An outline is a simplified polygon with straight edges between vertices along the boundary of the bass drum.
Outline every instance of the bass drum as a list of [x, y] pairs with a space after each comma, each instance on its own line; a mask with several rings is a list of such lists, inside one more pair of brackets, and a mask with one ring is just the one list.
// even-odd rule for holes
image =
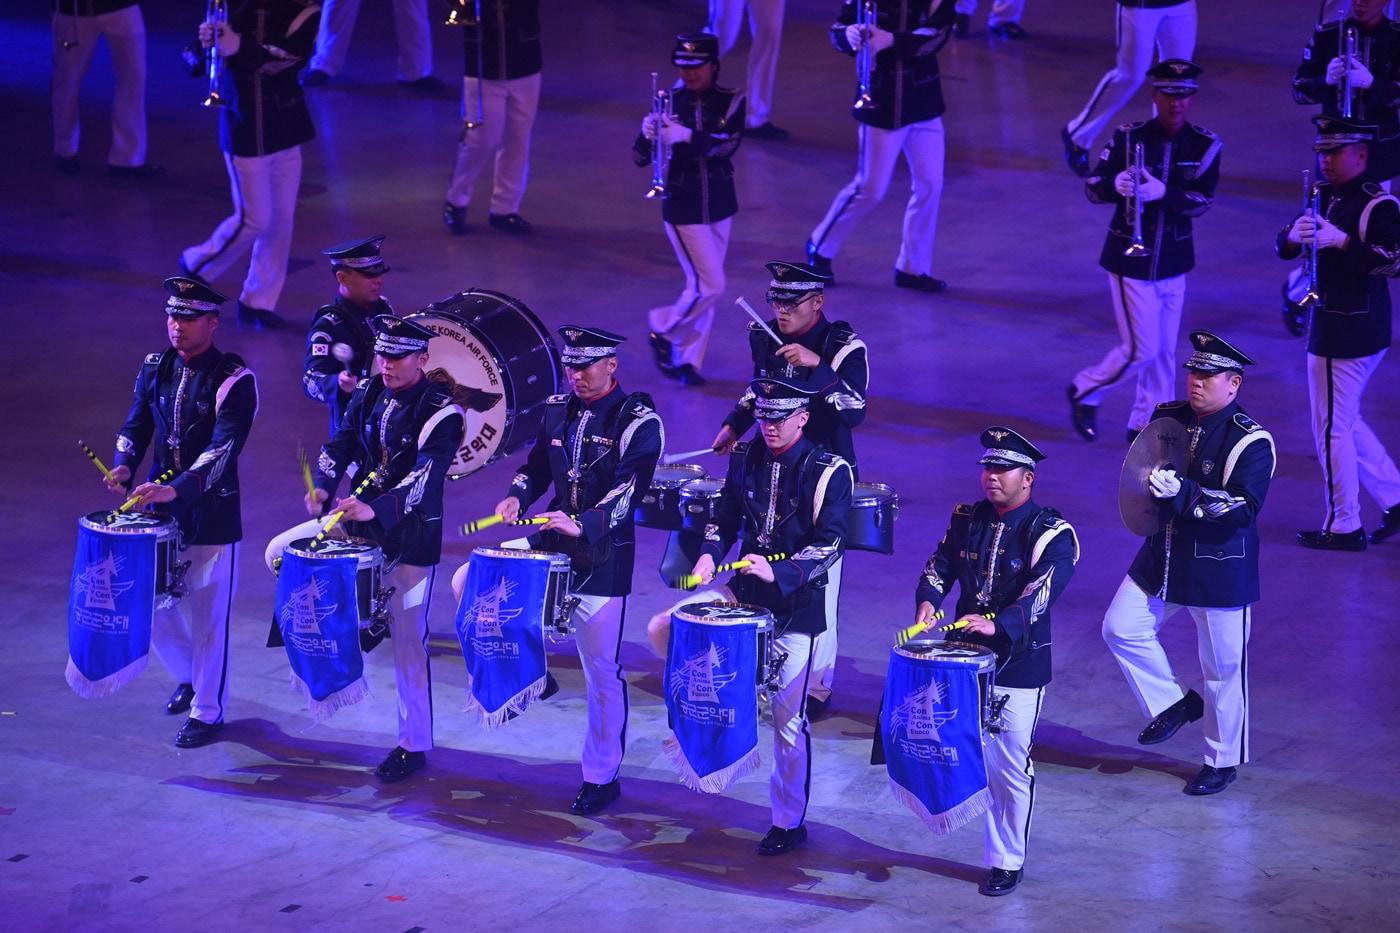
[[538, 318], [524, 303], [500, 293], [474, 287], [406, 317], [433, 332], [426, 373], [431, 380], [451, 383], [455, 400], [467, 416], [464, 439], [447, 472], [451, 481], [463, 478], [499, 458], [531, 445], [542, 425], [546, 400], [559, 391], [562, 372], [554, 340]]

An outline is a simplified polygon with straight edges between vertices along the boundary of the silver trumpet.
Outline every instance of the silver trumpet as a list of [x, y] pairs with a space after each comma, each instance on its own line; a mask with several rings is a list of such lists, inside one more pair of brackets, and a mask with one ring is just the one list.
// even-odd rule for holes
[[672, 96], [669, 92], [658, 87], [658, 73], [651, 74], [652, 89], [651, 94], [651, 114], [655, 127], [655, 135], [652, 148], [652, 173], [651, 186], [644, 196], [648, 199], [665, 199], [667, 195], [666, 178], [669, 166], [670, 148], [664, 141], [662, 131], [665, 124], [673, 121]]
[[1145, 245], [1142, 228], [1143, 208], [1141, 196], [1141, 186], [1144, 173], [1144, 145], [1140, 142], [1133, 146], [1134, 165], [1131, 201], [1133, 205], [1133, 226], [1132, 243], [1122, 251], [1125, 257], [1136, 258], [1150, 256], [1151, 250]]
[[1343, 63], [1345, 70], [1339, 89], [1341, 96], [1340, 109], [1344, 119], [1352, 119], [1353, 113], [1354, 88], [1352, 78], [1352, 69], [1356, 59], [1357, 45], [1357, 33], [1355, 27], [1348, 27], [1345, 33], [1345, 42]]
[[870, 30], [876, 26], [877, 10], [874, 0], [864, 0], [858, 7], [857, 25], [861, 31], [862, 43], [858, 55], [859, 96], [854, 105], [855, 109], [874, 109], [875, 103], [871, 94], [871, 79], [874, 57], [870, 47]]
[[[1318, 288], [1318, 247], [1315, 232], [1311, 242], [1304, 245], [1304, 260], [1308, 283], [1308, 290], [1298, 302], [1300, 310], [1308, 310], [1322, 301]], [[1306, 168], [1303, 172], [1303, 209], [1306, 215], [1311, 216], [1315, 223], [1318, 218], [1320, 206], [1319, 185], [1312, 184], [1312, 172]]]
[[467, 19], [463, 13], [467, 6], [467, 0], [449, 0], [451, 7], [447, 18], [444, 22], [445, 26], [475, 27], [478, 31], [478, 62], [476, 112], [474, 117], [467, 117], [464, 122], [466, 130], [477, 128], [484, 124], [484, 81], [485, 33], [482, 18], [482, 0], [475, 0], [473, 19]]
[[224, 66], [223, 57], [219, 52], [218, 41], [221, 34], [227, 27], [228, 19], [228, 9], [226, 0], [207, 0], [205, 21], [212, 26], [212, 43], [208, 51], [208, 61], [207, 70], [209, 82], [209, 93], [202, 105], [206, 107], [221, 106], [225, 104], [220, 91], [220, 85]]

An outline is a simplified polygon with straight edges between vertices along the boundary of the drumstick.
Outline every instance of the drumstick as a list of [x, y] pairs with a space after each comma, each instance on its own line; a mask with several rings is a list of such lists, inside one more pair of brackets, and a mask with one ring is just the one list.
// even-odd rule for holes
[[[934, 623], [945, 616], [944, 612], [940, 610], [928, 620], [915, 624], [896, 633], [896, 645], [901, 646], [923, 632], [933, 628]], [[969, 623], [964, 620], [959, 620], [944, 626], [937, 627], [937, 632], [947, 632], [956, 631], [968, 627]], [[982, 614], [984, 618], [990, 620], [995, 618], [995, 612]]]
[[[524, 519], [518, 519], [508, 523], [513, 526], [530, 526], [547, 524], [551, 519], [542, 515]], [[577, 516], [572, 514], [568, 514], [569, 518], [577, 522]]]
[[[120, 514], [128, 512], [140, 499], [141, 495], [133, 495], [127, 500], [116, 510], [109, 514], [107, 518], [108, 523], [114, 520]], [[159, 476], [151, 483], [154, 485], [161, 485], [175, 475], [176, 471], [172, 468]]]
[[[723, 564], [715, 568], [713, 575], [717, 576], [724, 572], [746, 568], [752, 565], [752, 561], [746, 560], [738, 560]], [[700, 575], [691, 573], [684, 576], [678, 581], [678, 588], [689, 590], [696, 588], [703, 581]], [[786, 554], [778, 553], [765, 558], [771, 562], [780, 561], [786, 558]]]
[[746, 300], [743, 296], [736, 299], [736, 304], [740, 305], [753, 320], [758, 323], [765, 333], [781, 347], [786, 344], [768, 325], [757, 313]]
[[304, 446], [299, 441], [298, 446], [298, 453], [301, 471], [309, 496], [313, 497], [316, 490]]
[[[315, 550], [317, 546], [342, 518], [346, 512], [341, 508], [332, 514], [308, 547], [309, 550]], [[352, 498], [358, 498], [377, 477], [377, 472], [372, 470], [355, 489], [352, 494]]]
[[698, 456], [718, 453], [713, 447], [709, 446], [689, 451], [667, 455], [661, 459], [662, 464], [669, 465], [690, 460]]
[[88, 445], [84, 441], [80, 439], [78, 443], [88, 458], [102, 473], [107, 480], [111, 481], [113, 478], [111, 471]]
[[485, 529], [500, 523], [504, 521], [503, 516], [497, 514], [493, 514], [482, 518], [468, 522], [462, 526], [460, 531], [463, 536], [468, 536]]

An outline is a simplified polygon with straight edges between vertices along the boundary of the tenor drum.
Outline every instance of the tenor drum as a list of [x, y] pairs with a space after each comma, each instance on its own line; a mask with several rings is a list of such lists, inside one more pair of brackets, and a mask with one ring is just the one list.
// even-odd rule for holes
[[[544, 627], [555, 635], [568, 635], [573, 633], [572, 610], [576, 600], [570, 599], [571, 565], [568, 555], [551, 551], [528, 549], [477, 547], [471, 553], [471, 560], [475, 561], [479, 558], [494, 562], [503, 562], [501, 573], [508, 578], [512, 575], [510, 564], [516, 561], [542, 561], [548, 564], [547, 577], [540, 609]], [[463, 592], [463, 602], [476, 595], [468, 591]], [[529, 614], [534, 615], [534, 607], [530, 607]]]
[[672, 531], [679, 531], [682, 527], [681, 489], [688, 483], [706, 477], [704, 468], [696, 464], [657, 465], [652, 478], [651, 485], [636, 507], [634, 516], [636, 524], [643, 527]]
[[356, 612], [358, 628], [369, 629], [377, 621], [383, 620], [387, 612], [387, 602], [382, 586], [384, 557], [381, 549], [370, 540], [359, 538], [323, 538], [314, 551], [310, 544], [316, 539], [308, 537], [294, 540], [284, 551], [284, 562], [288, 554], [305, 561], [329, 560], [354, 556], [357, 561], [356, 584]]
[[893, 554], [895, 521], [898, 511], [898, 496], [889, 485], [859, 482], [855, 484], [848, 520], [848, 534], [847, 549], [871, 551], [884, 554]]
[[994, 724], [995, 653], [986, 647], [965, 642], [945, 641], [940, 638], [917, 637], [893, 649], [894, 653], [913, 659], [929, 668], [953, 673], [966, 672], [977, 677], [982, 738], [985, 745]]
[[176, 521], [167, 514], [147, 511], [131, 511], [117, 514], [107, 511], [97, 511], [86, 514], [79, 522], [82, 528], [100, 535], [133, 535], [148, 536], [155, 546], [155, 588], [157, 603], [167, 606], [184, 593], [183, 578], [188, 564], [178, 562], [178, 534]]
[[[777, 650], [773, 615], [763, 608], [740, 603], [716, 601], [686, 604], [676, 609], [672, 614], [673, 629], [677, 620], [694, 625], [752, 628], [756, 647], [755, 685], [761, 689], [776, 689], [779, 670], [784, 659]], [[671, 650], [675, 643], [672, 638]]]
[[407, 316], [436, 335], [429, 344], [428, 378], [452, 385], [454, 398], [467, 415], [464, 439], [448, 470], [448, 479], [461, 479], [497, 459], [521, 449], [533, 441], [542, 425], [546, 400], [558, 391], [562, 373], [553, 339], [536, 315], [521, 302], [503, 294], [482, 289], [470, 289]]
[[682, 528], [687, 531], [703, 534], [707, 525], [714, 522], [725, 480], [711, 477], [688, 481], [679, 490], [682, 515]]

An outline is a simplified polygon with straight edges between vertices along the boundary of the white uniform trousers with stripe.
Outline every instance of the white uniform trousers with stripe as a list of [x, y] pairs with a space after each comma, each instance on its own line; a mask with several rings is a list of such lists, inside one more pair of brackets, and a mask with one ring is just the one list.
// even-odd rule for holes
[[1136, 393], [1128, 420], [1128, 429], [1140, 431], [1148, 424], [1157, 405], [1172, 400], [1177, 376], [1176, 353], [1186, 286], [1185, 275], [1152, 281], [1129, 278], [1109, 273], [1110, 292], [1120, 342], [1097, 364], [1080, 371], [1073, 379], [1077, 402], [1093, 406], [1099, 405], [1107, 390], [1136, 377]]
[[769, 121], [782, 36], [785, 7], [785, 0], [710, 0], [709, 31], [718, 37], [720, 44], [720, 59], [726, 59], [736, 43], [747, 9], [751, 44], [748, 56], [747, 80], [745, 90], [747, 103], [746, 123], [749, 128], [758, 127]]
[[1180, 610], [1188, 610], [1197, 628], [1198, 654], [1203, 677], [1205, 764], [1218, 768], [1238, 766], [1249, 761], [1247, 651], [1252, 607], [1216, 608], [1185, 606], [1149, 596], [1134, 582], [1126, 577], [1108, 607], [1102, 626], [1103, 637], [1146, 715], [1153, 718], [1185, 696], [1158, 637], [1162, 625]]
[[228, 644], [232, 602], [236, 587], [237, 544], [194, 545], [178, 552], [176, 560], [191, 562], [184, 578], [186, 593], [174, 606], [155, 610], [152, 628], [152, 647], [178, 682], [191, 684], [194, 691], [189, 717], [211, 724], [224, 720], [228, 689]]
[[827, 583], [824, 592], [827, 629], [815, 638], [812, 664], [813, 670], [808, 692], [811, 698], [825, 701], [829, 699], [833, 690], [835, 670], [838, 652], [837, 626], [840, 590], [844, 555], [837, 559], [827, 572]]
[[1362, 485], [1384, 510], [1400, 504], [1400, 472], [1383, 444], [1361, 415], [1361, 402], [1367, 383], [1386, 354], [1384, 350], [1371, 356], [1356, 358], [1333, 358], [1307, 354], [1307, 369], [1312, 418], [1312, 428], [1318, 459], [1323, 471], [1325, 510], [1322, 530], [1339, 534], [1353, 532], [1362, 527], [1359, 492]]
[[251, 258], [239, 298], [242, 303], [257, 309], [273, 311], [284, 288], [292, 239], [295, 210], [302, 170], [301, 146], [295, 146], [263, 156], [233, 156], [225, 153], [234, 210], [214, 231], [206, 242], [184, 249], [182, 257], [186, 268], [205, 279], [216, 280], [251, 252]]
[[827, 214], [808, 237], [822, 257], [834, 258], [858, 223], [883, 199], [888, 189], [897, 159], [902, 151], [910, 171], [911, 195], [904, 214], [901, 250], [896, 261], [896, 268], [910, 275], [931, 275], [938, 212], [944, 176], [945, 134], [943, 120], [939, 117], [888, 131], [858, 123], [858, 168], [856, 176], [838, 193]]
[[1001, 714], [1000, 723], [1001, 730], [986, 746], [984, 752], [992, 804], [985, 817], [984, 840], [984, 857], [988, 867], [1014, 871], [1023, 868], [1035, 796], [1035, 775], [1031, 752], [1035, 729], [1039, 718], [1046, 688], [1022, 688], [997, 686], [996, 693], [1008, 697]]
[[[472, 190], [478, 177], [488, 164], [493, 164], [493, 181], [489, 212], [498, 215], [518, 214], [528, 181], [531, 135], [538, 108], [542, 74], [536, 73], [524, 78], [483, 81], [483, 123], [472, 129], [463, 128], [446, 201], [456, 207], [468, 207], [472, 199]], [[476, 116], [478, 79], [466, 76], [463, 80], [462, 116], [464, 121]]]
[[[401, 81], [412, 81], [431, 75], [433, 69], [432, 46], [429, 28], [427, 0], [392, 0], [395, 33], [397, 42], [396, 78]], [[325, 0], [310, 68], [334, 76], [343, 71], [362, 0]]]
[[[987, 22], [988, 28], [1008, 23], [1014, 23], [1019, 24], [1024, 12], [1025, 0], [993, 0]], [[970, 16], [976, 13], [978, 0], [957, 0], [955, 7], [956, 12]]]
[[1197, 9], [1195, 0], [1177, 5], [1158, 8], [1126, 7], [1115, 3], [1117, 54], [1115, 67], [1104, 74], [1085, 106], [1066, 126], [1075, 143], [1088, 150], [1121, 108], [1129, 102], [1144, 80], [1156, 49], [1159, 59], [1191, 59], [1195, 47], [1197, 27]]
[[650, 329], [672, 342], [672, 366], [692, 365], [699, 370], [707, 347], [717, 304], [724, 294], [727, 285], [724, 268], [733, 217], [711, 224], [664, 225], [685, 277], [685, 287], [673, 304], [652, 309], [648, 315]]
[[146, 33], [140, 5], [134, 5], [117, 11], [89, 16], [53, 15], [53, 78], [51, 92], [55, 156], [70, 158], [78, 154], [80, 131], [79, 95], [84, 76], [91, 63], [99, 38], [106, 37], [111, 57], [113, 70], [112, 139], [107, 161], [114, 166], [133, 167], [146, 163], [147, 125], [145, 103], [146, 64]]

